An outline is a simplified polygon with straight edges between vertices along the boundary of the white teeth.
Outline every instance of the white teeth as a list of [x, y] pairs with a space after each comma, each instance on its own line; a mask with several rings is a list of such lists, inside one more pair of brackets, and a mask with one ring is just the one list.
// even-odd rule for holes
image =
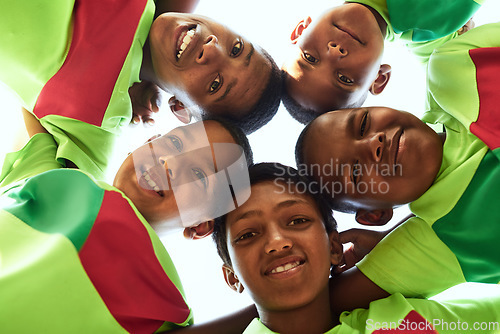
[[298, 261], [292, 263], [288, 263], [283, 266], [279, 266], [275, 268], [271, 271], [272, 274], [276, 273], [280, 273], [291, 269], [296, 267], [300, 265], [300, 262]]
[[191, 41], [195, 33], [195, 28], [191, 28], [193, 29], [188, 30], [185, 36], [184, 37], [181, 45], [177, 55], [177, 59], [179, 59], [182, 54], [187, 47]]
[[154, 180], [152, 180], [148, 172], [144, 172], [143, 175], [144, 178], [147, 182], [149, 186], [153, 189], [158, 192], [160, 189], [157, 185]]

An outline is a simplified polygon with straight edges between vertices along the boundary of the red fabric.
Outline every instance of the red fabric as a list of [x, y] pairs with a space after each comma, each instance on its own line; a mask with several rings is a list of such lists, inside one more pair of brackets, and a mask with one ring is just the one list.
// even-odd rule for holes
[[500, 47], [492, 47], [490, 48], [484, 48], [472, 49], [469, 53], [476, 67], [476, 77], [480, 102], [480, 108], [477, 121], [471, 124], [470, 131], [483, 141], [492, 151], [500, 146]]
[[130, 48], [139, 22], [148, 0], [121, 1], [117, 0], [76, 0], [74, 10], [74, 25], [73, 36], [69, 52], [62, 67], [46, 84], [40, 94], [34, 109], [34, 114], [39, 118], [49, 115], [59, 115], [79, 120], [100, 127], [117, 79]]
[[387, 334], [391, 333], [404, 334], [439, 334], [428, 321], [416, 311], [412, 310], [408, 314], [403, 321], [399, 327], [394, 329], [383, 329], [375, 330], [372, 334]]
[[181, 323], [186, 320], [190, 312], [182, 296], [165, 272], [157, 259], [147, 231], [125, 199], [118, 192], [106, 191], [101, 208], [88, 238], [79, 253], [83, 266], [93, 284], [113, 316], [128, 331], [134, 333], [151, 333], [158, 329], [165, 321]]

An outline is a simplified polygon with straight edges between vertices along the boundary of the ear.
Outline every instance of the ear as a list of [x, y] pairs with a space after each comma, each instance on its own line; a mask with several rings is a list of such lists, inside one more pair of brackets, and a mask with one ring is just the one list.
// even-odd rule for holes
[[224, 264], [222, 267], [224, 278], [229, 287], [235, 291], [239, 293], [243, 292], [244, 288], [243, 286], [234, 272], [232, 268]]
[[329, 238], [331, 250], [331, 263], [334, 267], [335, 266], [339, 265], [342, 261], [343, 257], [343, 247], [341, 242], [340, 241], [339, 235], [337, 231], [335, 231], [330, 233]]
[[392, 218], [393, 214], [393, 208], [383, 209], [370, 210], [360, 209], [356, 212], [356, 216], [355, 218], [357, 222], [363, 225], [374, 226], [379, 226], [384, 225]]
[[214, 220], [209, 220], [198, 225], [190, 227], [184, 229], [184, 237], [187, 239], [196, 240], [204, 238], [212, 234], [214, 227]]
[[389, 81], [391, 75], [392, 69], [390, 65], [386, 64], [382, 64], [380, 67], [376, 78], [369, 89], [369, 90], [373, 95], [377, 95], [381, 93], [385, 88]]
[[190, 110], [184, 106], [185, 105], [174, 96], [172, 96], [169, 100], [168, 102], [170, 109], [175, 116], [183, 123], [188, 125], [191, 121], [191, 117], [192, 117]]
[[298, 39], [306, 28], [308, 27], [312, 20], [310, 17], [307, 17], [299, 22], [294, 29], [290, 37], [292, 44], [296, 44]]

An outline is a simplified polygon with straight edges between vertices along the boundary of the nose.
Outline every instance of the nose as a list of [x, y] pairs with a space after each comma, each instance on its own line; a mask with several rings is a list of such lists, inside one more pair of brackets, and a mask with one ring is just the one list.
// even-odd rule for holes
[[335, 42], [331, 41], [329, 42], [328, 43], [328, 48], [327, 46], [328, 52], [328, 54], [335, 57], [344, 57], [348, 55], [348, 50], [344, 48], [339, 44]]
[[383, 152], [385, 145], [386, 137], [385, 139], [385, 134], [381, 132], [376, 132], [378, 133], [374, 133], [371, 137], [367, 138], [368, 142], [369, 149], [371, 157], [375, 162], [380, 162], [382, 157]]
[[159, 163], [164, 167], [169, 180], [173, 180], [178, 176], [173, 172], [176, 170], [175, 165], [176, 165], [174, 157], [170, 157], [163, 155], [158, 158]]
[[219, 57], [221, 52], [220, 48], [219, 47], [219, 43], [217, 37], [214, 35], [209, 35], [206, 39], [202, 47], [202, 49], [200, 53], [196, 59], [197, 64], [206, 64], [213, 61]]
[[265, 246], [265, 250], [266, 254], [269, 254], [279, 252], [286, 250], [291, 249], [293, 245], [291, 239], [286, 236], [277, 228], [273, 228], [268, 232], [269, 236]]

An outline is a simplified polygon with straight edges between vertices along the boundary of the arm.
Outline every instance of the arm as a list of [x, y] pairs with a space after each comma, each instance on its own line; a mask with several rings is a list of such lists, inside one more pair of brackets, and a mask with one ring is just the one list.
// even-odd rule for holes
[[338, 274], [351, 268], [362, 259], [388, 234], [407, 220], [414, 216], [413, 214], [409, 214], [409, 215], [396, 224], [391, 228], [385, 231], [379, 231], [364, 229], [358, 229], [356, 228], [347, 230], [340, 233], [340, 240], [342, 244], [351, 243], [353, 245], [344, 251], [343, 263], [339, 266], [335, 267], [332, 273], [334, 274]]
[[389, 293], [385, 291], [374, 283], [357, 268], [354, 267], [337, 276], [330, 278], [329, 287], [330, 299], [331, 305], [330, 305], [332, 314], [337, 318], [343, 311], [350, 311], [357, 308], [368, 308], [370, 303], [375, 300], [381, 299], [389, 296]]
[[199, 1], [200, 0], [157, 0], [156, 5], [155, 18], [164, 13], [169, 12], [178, 12], [189, 13], [193, 12]]
[[237, 334], [242, 333], [245, 329], [255, 317], [259, 317], [254, 304], [246, 308], [221, 318], [217, 319], [201, 324], [197, 324], [183, 328], [177, 329], [169, 332], [169, 334], [219, 334]]

